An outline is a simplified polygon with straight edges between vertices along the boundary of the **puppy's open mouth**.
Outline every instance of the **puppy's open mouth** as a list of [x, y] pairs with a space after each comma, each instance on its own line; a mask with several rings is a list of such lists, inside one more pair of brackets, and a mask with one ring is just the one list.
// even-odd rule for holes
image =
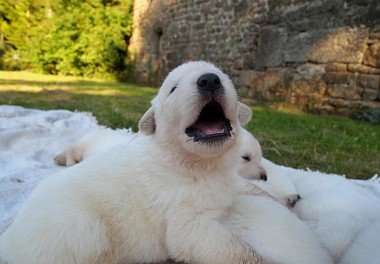
[[225, 140], [231, 137], [231, 133], [232, 129], [230, 122], [225, 116], [223, 109], [219, 103], [215, 101], [212, 101], [205, 105], [200, 113], [198, 118], [195, 123], [188, 127], [185, 132], [189, 137], [193, 137], [194, 142], [203, 142], [212, 143]]

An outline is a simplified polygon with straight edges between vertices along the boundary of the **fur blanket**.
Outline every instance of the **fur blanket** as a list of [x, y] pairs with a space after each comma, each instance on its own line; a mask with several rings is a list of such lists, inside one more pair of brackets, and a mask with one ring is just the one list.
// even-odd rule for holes
[[0, 108], [0, 234], [8, 227], [20, 207], [33, 189], [41, 179], [63, 168], [54, 164], [54, 156], [71, 143], [89, 132], [99, 128], [96, 118], [89, 113], [72, 112], [64, 110], [58, 110], [46, 111], [22, 108], [24, 107], [2, 105]]

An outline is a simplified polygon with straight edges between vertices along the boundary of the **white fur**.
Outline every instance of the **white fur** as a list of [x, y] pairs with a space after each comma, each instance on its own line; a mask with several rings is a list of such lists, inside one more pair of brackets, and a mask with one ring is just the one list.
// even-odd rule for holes
[[[355, 263], [367, 263], [359, 262], [360, 258], [377, 260], [375, 252], [368, 253], [372, 248], [368, 243], [378, 244], [374, 237], [380, 237], [380, 230], [378, 226], [370, 229], [373, 233], [366, 243], [362, 241], [369, 236], [369, 231], [361, 231], [368, 225], [372, 226], [374, 221], [380, 221], [380, 185], [375, 177], [369, 181], [355, 180], [349, 180], [337, 175], [327, 175], [322, 173], [291, 169], [276, 165], [266, 159], [262, 159], [261, 164], [268, 177], [268, 181], [252, 181], [257, 185], [278, 199], [298, 193], [302, 198], [296, 204], [293, 210], [318, 236], [324, 247], [328, 249], [336, 263], [347, 250], [355, 253], [346, 253], [345, 259], [354, 259], [352, 255], [357, 255]], [[242, 144], [245, 151], [253, 156], [257, 153], [261, 153], [260, 147], [249, 133], [244, 133]], [[264, 257], [268, 257], [257, 244], [252, 244]], [[249, 239], [255, 235], [247, 235]], [[253, 229], [252, 234], [259, 229]], [[348, 249], [353, 244], [353, 249]], [[250, 199], [261, 199], [256, 197]], [[254, 219], [253, 215], [248, 217]], [[252, 223], [258, 224], [254, 220]]]
[[[379, 188], [375, 182], [357, 181], [349, 180], [337, 175], [327, 175], [322, 173], [309, 171], [307, 174], [302, 170], [297, 170], [285, 168], [274, 164], [267, 160], [263, 159], [263, 165], [267, 172], [268, 176], [268, 183], [274, 185], [281, 195], [294, 193], [294, 189], [301, 195], [301, 200], [297, 202], [293, 210], [300, 218], [311, 227], [318, 236], [324, 245], [331, 253], [335, 261], [339, 260], [350, 245], [355, 242], [362, 229], [372, 222], [380, 220], [380, 197], [376, 191]], [[364, 248], [359, 248], [354, 252], [363, 258], [366, 254], [365, 251], [359, 251]], [[380, 236], [379, 230], [375, 230], [377, 236]], [[259, 183], [260, 186], [267, 183]]]
[[[237, 95], [229, 78], [213, 65], [203, 62], [191, 62], [183, 65], [172, 71], [163, 84], [150, 109], [140, 122], [142, 132], [150, 136], [141, 135], [125, 145], [119, 145], [89, 157], [82, 162], [44, 180], [33, 192], [11, 225], [0, 238], [0, 259], [10, 264], [19, 263], [120, 263], [153, 262], [164, 261], [169, 257], [190, 263], [264, 263], [260, 256], [246, 243], [220, 224], [217, 219], [227, 214], [236, 195], [234, 160], [237, 144], [240, 138], [240, 122], [244, 123], [248, 120], [238, 120], [238, 106]], [[186, 128], [195, 121], [205, 102], [200, 100], [196, 85], [197, 77], [207, 72], [212, 72], [218, 75], [224, 87], [224, 96], [221, 104], [234, 132], [229, 140], [222, 144], [212, 146], [194, 143], [184, 132]], [[173, 94], [168, 95], [174, 84], [178, 88]]]
[[[296, 264], [300, 263], [317, 264], [322, 264], [333, 263], [332, 259], [327, 249], [323, 247], [320, 241], [314, 232], [294, 214], [283, 206], [273, 200], [263, 197], [242, 195], [236, 198], [234, 208], [230, 216], [225, 220], [227, 225], [259, 252], [265, 259], [271, 263]], [[295, 202], [294, 198], [289, 198], [297, 194], [296, 187], [292, 179], [284, 174], [278, 166], [267, 166], [271, 163], [266, 160], [262, 160], [261, 147], [258, 142], [247, 130], [243, 129], [242, 132], [243, 136], [240, 146], [240, 155], [250, 156], [250, 161], [243, 160], [239, 157], [238, 162], [240, 175], [245, 178], [244, 182], [248, 181], [247, 179], [257, 179], [250, 183], [258, 186], [272, 195], [281, 203], [284, 203], [283, 199], [291, 203]], [[266, 173], [269, 176], [267, 181], [257, 180], [262, 173]]]
[[239, 237], [243, 237], [252, 247], [258, 250], [263, 257], [271, 263], [288, 264], [297, 264], [301, 263], [316, 264], [324, 264], [333, 263], [328, 251], [321, 246], [320, 242], [314, 232], [309, 229], [305, 224], [286, 208], [275, 202], [262, 197], [252, 196], [238, 196], [233, 211], [226, 222], [230, 227]]
[[369, 264], [378, 264], [380, 259], [380, 252], [379, 248], [380, 242], [380, 221], [371, 224], [363, 230], [360, 233], [355, 240], [351, 245], [346, 251], [346, 253], [342, 257], [339, 263], [342, 264], [360, 264], [364, 263]]
[[[238, 159], [239, 170], [239, 174], [243, 177], [247, 179], [254, 179], [259, 180], [261, 175], [266, 175], [266, 170], [261, 166], [262, 152], [261, 147], [259, 143], [251, 134], [251, 133], [244, 129], [242, 129], [242, 138], [240, 148], [240, 156]], [[250, 159], [246, 161], [243, 157]]]
[[131, 130], [127, 130], [123, 129], [119, 130], [114, 130], [107, 128], [103, 128], [91, 132], [69, 146], [60, 154], [55, 158], [56, 163], [60, 165], [67, 166], [71, 166], [76, 164], [82, 161], [90, 156], [110, 148], [117, 145], [126, 144], [137, 136], [137, 134], [133, 134]]
[[[229, 226], [238, 236], [243, 238], [254, 248], [268, 261], [272, 263], [296, 264], [308, 259], [310, 264], [315, 263], [320, 264], [333, 263], [327, 251], [321, 245], [315, 234], [290, 211], [276, 202], [264, 198], [256, 197], [261, 194], [259, 189], [253, 189], [252, 193], [257, 196], [250, 196], [244, 195], [236, 197], [232, 213], [228, 217], [224, 219], [224, 225]], [[261, 158], [261, 147], [257, 140], [246, 130], [242, 128], [242, 140], [239, 146], [238, 156], [236, 162], [241, 176], [245, 178], [242, 182], [247, 184], [246, 193], [250, 193], [250, 188], [257, 184], [277, 196], [280, 201], [282, 195], [287, 196], [290, 191], [295, 191], [295, 187], [289, 184], [292, 188], [286, 191], [274, 191], [276, 186], [281, 187], [280, 180], [272, 179], [273, 184], [262, 181], [249, 181], [246, 179], [259, 179], [260, 174], [266, 173], [264, 169], [260, 164]], [[69, 149], [77, 153], [84, 152], [92, 155], [102, 150], [98, 148], [86, 148], [92, 141], [106, 141], [100, 146], [107, 148], [121, 143], [114, 139], [112, 133], [102, 133], [94, 132], [87, 136], [72, 145]], [[241, 157], [244, 155], [249, 157], [249, 162]], [[124, 143], [128, 143], [130, 138], [129, 134]], [[247, 174], [242, 175], [242, 171]], [[75, 151], [76, 148], [81, 151]]]

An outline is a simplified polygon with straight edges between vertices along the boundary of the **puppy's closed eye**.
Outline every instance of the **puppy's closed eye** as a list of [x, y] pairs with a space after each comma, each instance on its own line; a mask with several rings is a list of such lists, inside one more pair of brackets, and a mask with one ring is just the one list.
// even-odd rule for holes
[[241, 156], [244, 160], [249, 162], [250, 160], [251, 162], [251, 157], [248, 155], [245, 155]]
[[173, 86], [170, 92], [170, 94], [174, 92], [177, 87], [178, 86], [174, 86], [174, 88]]

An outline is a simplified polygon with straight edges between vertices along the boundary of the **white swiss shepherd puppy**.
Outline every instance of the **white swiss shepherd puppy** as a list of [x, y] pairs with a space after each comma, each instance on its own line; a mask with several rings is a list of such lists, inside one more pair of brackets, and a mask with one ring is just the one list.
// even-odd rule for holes
[[11, 225], [0, 238], [0, 259], [8, 264], [19, 263], [147, 263], [163, 261], [169, 258], [190, 263], [264, 263], [262, 257], [249, 245], [217, 221], [230, 212], [234, 199], [239, 191], [235, 186], [236, 172], [235, 166], [236, 146], [240, 139], [241, 125], [249, 122], [250, 109], [238, 102], [236, 92], [229, 78], [213, 65], [205, 62], [191, 62], [176, 68], [168, 75], [151, 107], [140, 120], [139, 127], [144, 136], [140, 136], [125, 145], [119, 145], [91, 157], [44, 180], [33, 192]]

